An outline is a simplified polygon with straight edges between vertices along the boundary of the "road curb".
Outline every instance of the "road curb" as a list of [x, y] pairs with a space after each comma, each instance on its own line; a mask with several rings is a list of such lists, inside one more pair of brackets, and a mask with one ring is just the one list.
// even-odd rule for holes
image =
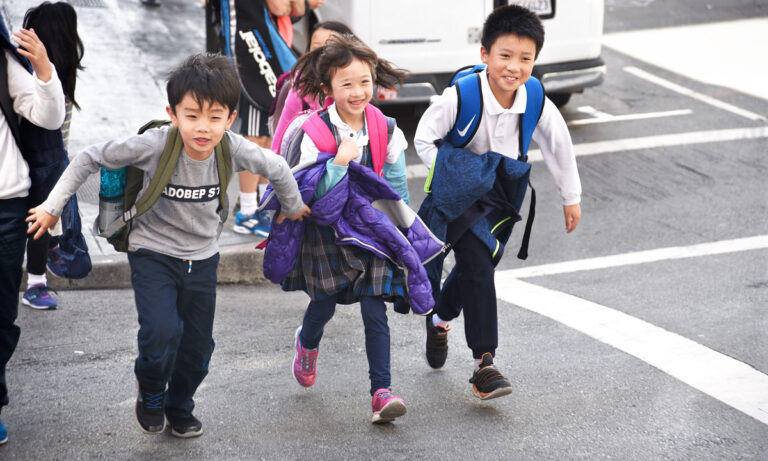
[[[131, 288], [130, 275], [130, 270], [126, 253], [117, 255], [92, 257], [93, 270], [86, 278], [75, 280], [58, 277], [47, 271], [48, 286], [56, 290], [78, 290]], [[220, 260], [218, 268], [218, 284], [229, 284], [259, 285], [271, 283], [264, 277], [262, 268], [264, 251], [254, 249], [256, 243], [252, 244], [233, 245], [220, 248]], [[26, 285], [26, 270], [21, 284], [22, 290]]]

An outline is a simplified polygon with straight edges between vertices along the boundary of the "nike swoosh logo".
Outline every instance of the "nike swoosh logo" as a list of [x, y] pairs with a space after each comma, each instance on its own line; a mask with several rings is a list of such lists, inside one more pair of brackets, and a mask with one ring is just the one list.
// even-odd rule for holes
[[458, 132], [459, 136], [464, 137], [474, 120], [476, 116], [475, 114], [470, 121], [468, 123], [463, 130], [458, 130]]

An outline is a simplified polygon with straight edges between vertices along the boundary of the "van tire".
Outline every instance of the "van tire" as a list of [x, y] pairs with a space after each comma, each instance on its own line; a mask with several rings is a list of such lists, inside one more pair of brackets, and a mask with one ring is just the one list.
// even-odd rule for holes
[[567, 104], [571, 97], [572, 93], [548, 93], [547, 96], [558, 108], [563, 106]]

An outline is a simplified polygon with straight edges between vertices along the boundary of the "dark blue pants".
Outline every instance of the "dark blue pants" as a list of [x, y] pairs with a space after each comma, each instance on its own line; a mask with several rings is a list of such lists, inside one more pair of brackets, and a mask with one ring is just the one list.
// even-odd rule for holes
[[136, 377], [143, 388], [155, 391], [167, 388], [165, 407], [166, 414], [171, 418], [179, 418], [191, 415], [194, 408], [193, 396], [208, 372], [209, 362], [214, 349], [212, 334], [216, 297], [218, 254], [204, 260], [190, 262], [143, 249], [128, 254], [139, 322], [138, 343], [139, 354], [135, 364]]
[[[371, 384], [371, 396], [378, 389], [391, 387], [390, 362], [390, 336], [386, 312], [386, 305], [380, 297], [361, 297], [360, 301], [365, 333], [366, 352], [369, 365], [369, 377]], [[332, 296], [320, 301], [312, 301], [305, 312], [300, 337], [301, 342], [304, 347], [310, 349], [317, 348], [322, 337], [324, 327], [335, 313], [336, 297]]]
[[20, 334], [20, 329], [15, 323], [18, 313], [18, 298], [22, 275], [22, 267], [26, 243], [26, 232], [27, 198], [0, 199], [0, 411], [8, 402], [8, 397], [6, 377], [6, 366], [16, 348]]
[[456, 263], [443, 285], [435, 311], [442, 320], [452, 320], [464, 312], [465, 334], [467, 343], [476, 359], [481, 358], [483, 353], [490, 352], [493, 356], [498, 343], [497, 320], [497, 303], [494, 278], [494, 266], [488, 247], [470, 231], [466, 231], [453, 247]]

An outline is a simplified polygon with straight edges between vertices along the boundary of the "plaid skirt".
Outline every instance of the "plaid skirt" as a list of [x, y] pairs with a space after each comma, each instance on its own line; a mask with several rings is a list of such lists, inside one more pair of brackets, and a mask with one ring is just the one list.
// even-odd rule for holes
[[358, 302], [361, 296], [381, 297], [386, 301], [407, 300], [406, 282], [404, 272], [387, 259], [378, 257], [373, 253], [354, 245], [336, 245], [336, 233], [331, 227], [319, 226], [307, 221], [301, 248], [295, 265], [282, 284], [282, 289], [286, 291], [305, 291], [314, 302], [336, 295], [338, 304], [350, 304]]

